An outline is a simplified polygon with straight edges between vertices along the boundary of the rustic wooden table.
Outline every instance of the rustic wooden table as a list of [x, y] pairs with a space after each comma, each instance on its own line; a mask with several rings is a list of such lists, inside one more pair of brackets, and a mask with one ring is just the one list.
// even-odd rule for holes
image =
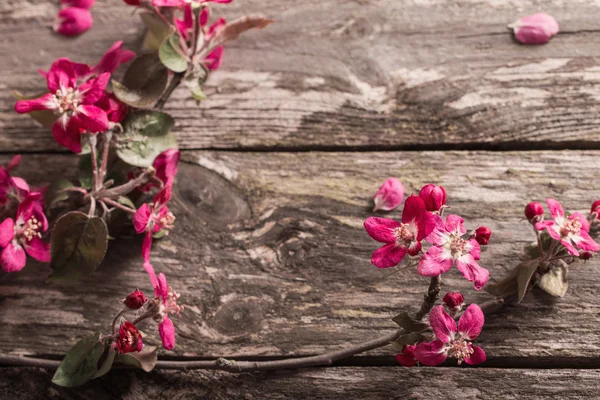
[[[313, 354], [374, 338], [395, 329], [391, 317], [408, 305], [419, 301], [428, 281], [408, 270], [381, 281], [388, 272], [375, 269], [368, 260], [376, 245], [361, 228], [370, 211], [370, 198], [387, 176], [398, 176], [410, 192], [431, 181], [446, 187], [454, 210], [472, 223], [486, 224], [494, 231], [493, 240], [481, 259], [495, 278], [517, 264], [522, 246], [533, 238], [526, 222], [520, 220], [526, 202], [554, 195], [570, 209], [585, 210], [600, 194], [600, 63], [600, 4], [593, 0], [302, 0], [238, 0], [220, 9], [228, 17], [259, 11], [278, 21], [267, 29], [249, 34], [227, 47], [224, 65], [209, 81], [210, 98], [198, 108], [183, 90], [176, 91], [166, 110], [177, 118], [176, 130], [185, 161], [178, 175], [173, 208], [177, 218], [177, 228], [154, 248], [155, 269], [164, 271], [181, 294], [186, 310], [177, 322], [178, 346], [164, 358], [193, 359], [226, 356], [256, 360]], [[52, 370], [0, 367], [0, 399], [162, 398], [269, 399], [293, 398], [422, 399], [598, 398], [600, 388], [599, 263], [594, 261], [572, 267], [568, 295], [554, 302], [536, 292], [521, 305], [489, 318], [478, 342], [489, 356], [480, 368], [403, 368], [396, 365], [391, 347], [354, 357], [337, 366], [296, 371], [233, 375], [224, 372], [116, 371], [79, 389], [63, 389], [50, 384]], [[127, 48], [139, 49], [143, 27], [121, 0], [98, 1], [93, 11], [95, 27], [75, 41], [54, 36], [49, 29], [59, 1], [37, 0], [3, 0], [0, 5], [0, 88], [0, 164], [16, 153], [25, 154], [21, 175], [40, 186], [63, 174], [75, 175], [76, 159], [55, 144], [49, 132], [13, 110], [12, 90], [37, 94], [46, 84], [35, 72], [62, 55], [85, 63], [97, 60], [114, 41], [124, 38]], [[150, 286], [138, 253], [139, 240], [133, 238], [111, 248], [107, 261], [95, 274], [72, 286], [46, 285], [48, 266], [32, 264], [18, 274], [0, 274], [0, 353], [60, 357], [80, 336], [107, 326], [106, 316], [119, 310], [118, 298], [133, 288]], [[546, 46], [528, 47], [514, 42], [505, 26], [520, 16], [543, 10], [558, 18], [562, 32]], [[445, 279], [451, 288], [463, 290], [469, 302], [489, 299], [452, 271]]]

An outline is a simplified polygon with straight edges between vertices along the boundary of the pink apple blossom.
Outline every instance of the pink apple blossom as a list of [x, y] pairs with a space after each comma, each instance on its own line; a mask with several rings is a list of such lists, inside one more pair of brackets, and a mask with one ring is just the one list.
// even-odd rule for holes
[[412, 194], [406, 201], [403, 209], [401, 222], [385, 218], [370, 217], [364, 222], [364, 226], [367, 232], [373, 239], [386, 244], [373, 253], [372, 259], [372, 263], [379, 268], [387, 268], [395, 266], [399, 264], [407, 253], [412, 256], [417, 255], [421, 250], [421, 240], [431, 233], [435, 226], [435, 216], [425, 211], [425, 205], [422, 199]]
[[437, 276], [450, 270], [455, 263], [459, 270], [467, 280], [474, 282], [474, 286], [476, 290], [480, 290], [488, 280], [489, 274], [488, 270], [480, 266], [477, 262], [480, 258], [480, 244], [474, 239], [466, 239], [462, 237], [466, 232], [463, 219], [456, 215], [448, 215], [445, 222], [442, 217], [437, 216], [437, 222], [434, 230], [426, 239], [429, 243], [433, 244], [421, 259], [418, 266], [418, 273], [423, 276]]
[[19, 113], [28, 113], [34, 111], [49, 110], [54, 112], [58, 117], [52, 128], [54, 139], [60, 144], [77, 153], [81, 152], [81, 134], [86, 130], [93, 133], [108, 130], [109, 122], [105, 111], [94, 105], [101, 97], [110, 77], [110, 73], [103, 73], [78, 85], [78, 78], [85, 75], [89, 72], [89, 68], [82, 64], [74, 63], [64, 57], [54, 62], [46, 76], [49, 93], [37, 99], [16, 101], [15, 110]]
[[16, 155], [11, 160], [6, 167], [0, 166], [0, 214], [11, 206], [12, 203], [21, 203], [28, 194], [29, 194], [30, 190], [29, 186], [25, 180], [19, 177], [15, 177], [11, 176], [11, 170], [17, 167], [20, 163], [21, 159], [21, 155]]
[[457, 359], [459, 366], [463, 361], [472, 365], [483, 363], [486, 359], [486, 354], [480, 347], [472, 345], [471, 340], [475, 339], [481, 332], [484, 322], [484, 315], [479, 306], [475, 304], [470, 304], [460, 318], [457, 326], [456, 321], [449, 315], [445, 311], [443, 306], [439, 305], [434, 307], [431, 312], [429, 318], [431, 327], [437, 339], [429, 343], [425, 342], [417, 344], [414, 354], [416, 358], [422, 365], [433, 366], [443, 363], [449, 356]]
[[175, 217], [168, 209], [167, 204], [171, 197], [171, 186], [167, 186], [158, 192], [154, 198], [153, 203], [149, 204], [145, 203], [137, 210], [133, 216], [133, 222], [136, 232], [140, 234], [146, 232], [142, 246], [142, 254], [145, 262], [149, 262], [153, 235], [163, 230], [168, 234], [168, 230], [173, 228]]
[[133, 352], [138, 352], [142, 350], [143, 346], [142, 335], [136, 327], [130, 321], [126, 321], [120, 325], [118, 334], [115, 339], [116, 345], [117, 350], [122, 354]]
[[43, 208], [40, 201], [41, 193], [29, 193], [17, 209], [16, 219], [8, 218], [3, 221], [0, 225], [0, 247], [4, 248], [0, 256], [0, 263], [3, 269], [8, 272], [16, 272], [21, 270], [26, 264], [26, 253], [38, 261], [46, 262], [50, 262], [50, 249], [49, 244], [43, 242], [40, 235], [48, 229], [48, 222], [43, 212]]
[[388, 178], [375, 194], [374, 199], [374, 204], [373, 212], [379, 210], [390, 211], [396, 208], [402, 203], [404, 195], [404, 188], [400, 181], [395, 178]]
[[600, 214], [600, 200], [596, 200], [592, 205], [590, 213], [591, 214], [593, 218], [591, 219], [598, 219], [598, 218]]
[[92, 16], [89, 10], [87, 9], [75, 7], [69, 7], [62, 9], [58, 12], [56, 21], [53, 27], [55, 32], [65, 36], [76, 36], [85, 32], [91, 28], [93, 24]]
[[446, 203], [446, 194], [445, 189], [441, 186], [436, 186], [432, 184], [427, 184], [420, 190], [419, 195], [423, 200], [425, 204], [427, 211], [434, 212], [438, 212]]
[[415, 345], [405, 345], [403, 349], [402, 353], [396, 355], [395, 357], [398, 362], [402, 365], [408, 367], [412, 367], [417, 364], [417, 360], [414, 355], [416, 347]]
[[574, 212], [567, 218], [561, 204], [555, 200], [550, 198], [546, 200], [553, 219], [539, 222], [534, 225], [537, 230], [546, 230], [551, 237], [561, 243], [571, 255], [579, 256], [579, 251], [575, 246], [582, 250], [597, 252], [600, 250], [600, 245], [589, 236], [590, 224], [584, 216], [578, 212]]
[[172, 350], [175, 346], [175, 328], [168, 314], [175, 314], [179, 315], [184, 308], [183, 306], [176, 303], [180, 296], [168, 284], [165, 275], [161, 272], [157, 278], [153, 267], [149, 262], [145, 262], [144, 267], [149, 275], [149, 277], [154, 288], [155, 295], [159, 302], [159, 308], [154, 318], [159, 324], [159, 332], [165, 349]]

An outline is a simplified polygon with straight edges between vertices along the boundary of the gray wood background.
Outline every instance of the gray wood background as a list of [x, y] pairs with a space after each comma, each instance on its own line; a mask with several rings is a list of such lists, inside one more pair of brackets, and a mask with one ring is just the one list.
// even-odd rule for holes
[[[429, 281], [408, 270], [381, 281], [388, 272], [375, 269], [368, 261], [377, 244], [365, 234], [361, 224], [370, 214], [370, 198], [388, 175], [400, 178], [409, 193], [432, 181], [446, 187], [454, 211], [464, 216], [471, 228], [483, 223], [494, 230], [492, 241], [482, 256], [482, 263], [496, 278], [518, 263], [523, 245], [534, 239], [521, 213], [527, 201], [556, 197], [569, 209], [584, 211], [600, 196], [599, 164], [600, 146], [600, 3], [592, 0], [378, 0], [237, 0], [216, 10], [231, 18], [246, 13], [262, 12], [278, 21], [264, 30], [249, 33], [227, 47], [223, 68], [208, 81], [209, 99], [198, 108], [183, 89], [176, 91], [166, 109], [177, 118], [176, 134], [184, 152], [173, 203], [178, 225], [169, 237], [156, 243], [153, 254], [154, 265], [182, 295], [186, 310], [175, 322], [178, 334], [176, 351], [160, 355], [177, 359], [227, 356], [256, 359], [309, 355], [368, 340], [395, 329], [391, 317], [419, 301]], [[218, 372], [114, 372], [80, 389], [66, 390], [50, 385], [51, 371], [0, 367], [0, 398], [55, 398], [216, 398], [318, 398], [479, 399], [597, 398], [600, 364], [598, 287], [600, 264], [594, 261], [572, 267], [568, 296], [556, 301], [536, 292], [521, 305], [489, 318], [478, 341], [489, 357], [481, 368], [403, 368], [395, 365], [393, 348], [380, 349], [330, 368], [233, 376]], [[54, 143], [49, 132], [13, 110], [12, 90], [35, 94], [44, 90], [45, 82], [35, 71], [63, 55], [82, 62], [94, 62], [115, 40], [124, 39], [128, 48], [138, 51], [143, 33], [141, 24], [121, 0], [99, 0], [93, 9], [94, 29], [74, 41], [54, 36], [49, 29], [57, 9], [57, 0], [5, 0], [0, 3], [0, 164], [16, 153], [25, 154], [20, 174], [34, 184], [43, 185], [57, 176], [75, 177], [77, 160]], [[106, 330], [120, 299], [133, 288], [150, 286], [137, 252], [141, 240], [132, 237], [112, 246], [107, 261], [95, 274], [74, 285], [45, 285], [49, 267], [31, 262], [20, 274], [0, 274], [0, 353], [59, 357], [80, 337], [94, 330]], [[539, 10], [556, 16], [562, 32], [545, 46], [527, 47], [514, 42], [505, 24]], [[477, 292], [458, 274], [451, 271], [444, 280], [447, 289], [462, 290], [469, 302], [486, 300], [490, 296]]]

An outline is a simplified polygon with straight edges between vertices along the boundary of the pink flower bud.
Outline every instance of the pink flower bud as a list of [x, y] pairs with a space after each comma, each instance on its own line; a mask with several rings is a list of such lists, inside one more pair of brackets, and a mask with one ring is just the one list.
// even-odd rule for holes
[[541, 221], [543, 218], [544, 213], [544, 209], [543, 205], [539, 202], [530, 202], [525, 208], [524, 212], [526, 217], [530, 223], [534, 224]]
[[66, 6], [69, 7], [75, 7], [85, 9], [89, 9], [94, 5], [95, 1], [96, 0], [61, 0], [61, 4]]
[[374, 196], [374, 201], [375, 205], [373, 211], [374, 212], [378, 210], [391, 211], [400, 205], [403, 200], [404, 194], [404, 188], [400, 181], [395, 178], [388, 178]]
[[462, 294], [458, 292], [449, 292], [443, 297], [443, 301], [451, 311], [457, 311], [461, 309], [464, 302], [464, 298]]
[[591, 213], [596, 213], [596, 216], [597, 218], [599, 214], [600, 216], [600, 200], [598, 200], [594, 202], [591, 208], [590, 214]]
[[124, 0], [124, 2], [130, 5], [137, 6], [141, 5], [140, 4], [140, 0]]
[[124, 324], [120, 325], [118, 335], [115, 339], [117, 348], [120, 353], [124, 354], [132, 352], [137, 352], [141, 351], [143, 347], [142, 336], [135, 326], [129, 321], [125, 321]]
[[91, 14], [89, 10], [75, 7], [71, 7], [60, 10], [57, 16], [57, 20], [53, 28], [56, 32], [65, 36], [76, 36], [90, 29], [93, 23]]
[[446, 194], [445, 189], [441, 186], [436, 186], [432, 184], [428, 184], [421, 188], [419, 193], [419, 197], [424, 201], [425, 205], [427, 211], [439, 211], [446, 203]]
[[583, 260], [588, 260], [592, 258], [593, 257], [593, 253], [589, 251], [581, 251], [580, 254], [579, 258]]
[[485, 226], [481, 226], [475, 230], [474, 239], [481, 245], [487, 245], [489, 242], [492, 233], [491, 229]]
[[538, 13], [522, 18], [507, 26], [511, 29], [513, 29], [516, 40], [524, 44], [530, 45], [538, 45], [547, 43], [553, 36], [557, 34], [559, 30], [559, 26], [556, 20], [550, 15], [543, 13]]
[[396, 360], [402, 365], [408, 367], [412, 367], [416, 365], [417, 361], [414, 354], [416, 347], [415, 345], [405, 345], [401, 353], [395, 356]]
[[130, 309], [136, 310], [141, 308], [147, 301], [145, 294], [141, 290], [137, 289], [129, 294], [122, 302]]

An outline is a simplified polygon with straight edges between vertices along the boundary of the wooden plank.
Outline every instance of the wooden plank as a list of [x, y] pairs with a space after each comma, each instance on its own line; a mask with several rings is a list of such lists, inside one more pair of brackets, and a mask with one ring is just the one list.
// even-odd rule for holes
[[61, 388], [50, 384], [51, 372], [33, 369], [0, 369], [0, 395], [4, 398], [17, 400], [39, 398], [68, 400], [117, 398], [127, 400], [163, 399], [168, 392], [169, 398], [184, 399], [305, 399], [424, 399], [435, 399], [462, 400], [466, 398], [499, 399], [581, 399], [596, 398], [600, 385], [597, 377], [600, 370], [587, 370], [567, 369], [547, 370], [439, 368], [339, 368], [331, 368], [254, 374], [232, 375], [220, 372], [193, 371], [185, 372], [155, 372], [147, 374], [142, 372], [124, 371], [113, 372], [80, 388]]
[[[409, 194], [430, 181], [446, 186], [453, 211], [465, 217], [469, 229], [483, 223], [494, 231], [491, 243], [482, 255], [482, 264], [497, 278], [517, 263], [523, 246], [534, 238], [526, 221], [520, 221], [524, 205], [531, 200], [554, 196], [562, 201], [566, 209], [586, 211], [593, 198], [600, 195], [600, 182], [597, 177], [599, 151], [501, 153], [479, 152], [276, 153], [185, 152], [171, 206], [177, 217], [176, 228], [167, 238], [156, 243], [152, 257], [157, 270], [165, 272], [171, 285], [180, 292], [187, 311], [176, 321], [178, 336], [175, 354], [183, 356], [272, 356], [313, 354], [364, 341], [389, 333], [396, 325], [389, 319], [412, 304], [413, 311], [429, 281], [408, 270], [382, 280], [391, 270], [378, 270], [369, 263], [371, 254], [378, 246], [362, 230], [362, 221], [371, 214], [370, 198], [386, 176], [399, 176]], [[140, 264], [140, 239], [126, 239], [111, 246], [106, 264], [91, 276], [70, 286], [44, 285], [50, 268], [32, 264], [19, 273], [0, 275], [0, 351], [4, 353], [62, 354], [76, 339], [93, 330], [107, 330], [111, 315], [119, 309], [118, 300], [137, 286], [148, 291], [148, 280]], [[596, 300], [600, 264], [595, 260], [571, 268], [569, 295], [554, 302], [539, 293], [529, 298], [517, 309], [489, 318], [478, 342], [491, 357], [551, 357], [559, 359], [600, 356], [600, 343], [597, 325], [600, 306]], [[23, 159], [23, 175], [37, 186], [76, 167], [74, 157], [31, 155]], [[490, 299], [485, 293], [477, 293], [454, 269], [444, 277], [444, 290], [462, 290], [469, 302]], [[148, 341], [155, 340], [155, 326], [147, 326]], [[391, 355], [391, 347], [375, 353]], [[1, 156], [0, 163], [8, 162], [8, 156]]]
[[[600, 70], [596, 62], [600, 49], [597, 28], [598, 9], [596, 0], [545, 1], [543, 10], [558, 17], [562, 32], [546, 46], [523, 46], [513, 41], [505, 26], [520, 16], [539, 11], [539, 1], [529, 0], [516, 3], [506, 0], [459, 0], [352, 2], [340, 0], [246, 0], [217, 8], [229, 18], [245, 13], [264, 12], [278, 21], [266, 30], [250, 33], [228, 47], [223, 70], [213, 75], [208, 86], [212, 97], [198, 108], [183, 89], [177, 91], [167, 109], [177, 118], [177, 133], [183, 149], [238, 148], [314, 149], [339, 148], [449, 148], [584, 148], [599, 148]], [[9, 93], [14, 89], [33, 94], [44, 90], [44, 80], [34, 71], [48, 67], [53, 60], [64, 55], [83, 62], [95, 62], [115, 40], [124, 39], [129, 48], [138, 49], [142, 34], [141, 24], [121, 0], [107, 0], [94, 8], [95, 27], [77, 40], [69, 40], [51, 35], [49, 28], [57, 9], [54, 3], [43, 0], [10, 0], [0, 5], [0, 52], [5, 55], [0, 69], [3, 79], [0, 100], [0, 150], [29, 151], [58, 150], [49, 133], [24, 116], [17, 116], [12, 110], [14, 100]]]

